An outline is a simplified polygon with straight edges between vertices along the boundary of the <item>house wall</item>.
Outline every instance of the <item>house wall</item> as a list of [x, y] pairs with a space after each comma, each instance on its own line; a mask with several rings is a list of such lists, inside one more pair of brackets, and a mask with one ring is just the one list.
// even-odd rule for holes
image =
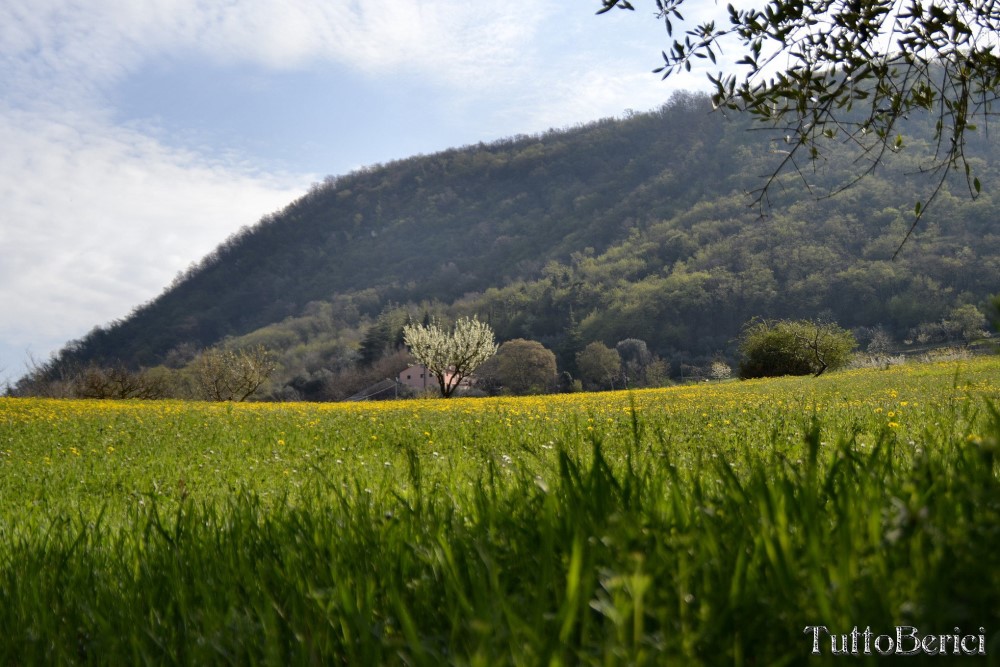
[[426, 367], [422, 365], [412, 365], [401, 371], [397, 378], [399, 383], [415, 389], [424, 389], [438, 386], [436, 377], [428, 371]]
[[[399, 383], [415, 389], [421, 390], [429, 388], [438, 388], [439, 386], [436, 376], [429, 372], [425, 366], [419, 364], [410, 366], [400, 372], [396, 379]], [[450, 382], [452, 378], [452, 373], [447, 373], [445, 377], [446, 382]], [[462, 386], [467, 386], [467, 379], [463, 379]]]

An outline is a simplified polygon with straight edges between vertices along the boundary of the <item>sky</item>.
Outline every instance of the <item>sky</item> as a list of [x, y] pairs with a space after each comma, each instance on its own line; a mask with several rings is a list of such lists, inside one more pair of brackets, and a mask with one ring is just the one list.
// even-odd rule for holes
[[[43, 362], [67, 343], [155, 298], [182, 272], [239, 229], [285, 207], [325, 177], [392, 160], [520, 134], [529, 134], [661, 106], [676, 89], [706, 89], [704, 71], [663, 82], [653, 72], [668, 41], [651, 3], [635, 2], [637, 10], [596, 15], [600, 0], [512, 0], [476, 3], [461, 0], [5, 0], [0, 5], [0, 336], [0, 384], [20, 377], [32, 361]], [[701, 11], [719, 11], [715, 3], [703, 2]]]

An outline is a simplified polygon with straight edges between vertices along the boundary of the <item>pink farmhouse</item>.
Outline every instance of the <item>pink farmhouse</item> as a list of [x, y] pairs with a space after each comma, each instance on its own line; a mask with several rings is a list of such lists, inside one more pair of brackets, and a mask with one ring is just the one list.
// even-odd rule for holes
[[[420, 364], [415, 364], [408, 367], [399, 373], [396, 379], [398, 383], [418, 390], [433, 389], [439, 389], [439, 384], [435, 375], [424, 366]], [[459, 386], [467, 386], [469, 383], [469, 378], [463, 378]], [[450, 382], [452, 378], [452, 373], [447, 373], [445, 377], [445, 382]]]

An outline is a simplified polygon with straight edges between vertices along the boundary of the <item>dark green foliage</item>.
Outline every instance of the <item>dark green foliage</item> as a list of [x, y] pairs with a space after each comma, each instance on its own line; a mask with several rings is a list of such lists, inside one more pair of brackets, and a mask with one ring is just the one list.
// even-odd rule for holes
[[[73, 353], [88, 359], [122, 358], [136, 364], [151, 365], [186, 340], [205, 348], [227, 335], [239, 335], [296, 314], [309, 302], [373, 290], [377, 297], [361, 312], [374, 317], [387, 302], [415, 302], [429, 296], [449, 302], [465, 294], [526, 276], [535, 278], [546, 260], [564, 258], [583, 247], [606, 248], [618, 237], [624, 217], [646, 218], [680, 210], [700, 198], [701, 190], [676, 179], [655, 193], [642, 187], [663, 169], [664, 157], [696, 163], [692, 151], [721, 134], [722, 126], [705, 114], [705, 98], [695, 107], [679, 105], [628, 122], [607, 120], [569, 130], [507, 140], [408, 159], [326, 180], [298, 201], [233, 236], [176, 281], [163, 295], [121, 320], [90, 334]], [[718, 168], [725, 157], [713, 149]]]
[[[899, 169], [867, 179], [837, 198], [801, 201], [791, 192], [773, 196], [769, 217], [761, 220], [744, 195], [779, 157], [740, 124], [712, 114], [705, 96], [679, 95], [655, 112], [408, 159], [326, 180], [301, 199], [229, 239], [151, 303], [67, 346], [45, 371], [53, 379], [65, 368], [122, 363], [128, 368], [153, 367], [235, 336], [278, 352], [280, 383], [306, 383], [353, 366], [358, 354], [366, 364], [395, 349], [405, 318], [479, 316], [504, 340], [526, 337], [556, 352], [560, 370], [577, 377], [576, 357], [587, 341], [641, 339], [654, 354], [668, 361], [681, 354], [698, 364], [735, 356], [734, 340], [750, 318], [810, 318], [825, 314], [848, 328], [881, 324], [895, 340], [905, 340], [910, 329], [945, 318], [955, 307], [970, 304], [983, 309], [1000, 273], [1000, 239], [989, 189], [974, 201], [946, 184], [936, 200], [934, 221], [927, 219], [895, 261], [890, 258], [907, 232], [911, 199], [923, 185], [918, 157], [934, 151], [932, 127], [916, 119], [907, 150], [885, 158]], [[1000, 160], [991, 138], [965, 148], [982, 162], [977, 169], [983, 183], [998, 183]], [[849, 156], [834, 152], [810, 180], [816, 184], [835, 183], [857, 171]]]
[[626, 386], [644, 386], [647, 381], [647, 369], [654, 360], [645, 341], [633, 338], [628, 338], [618, 342], [615, 347], [620, 356], [623, 381]]
[[496, 377], [500, 385], [511, 393], [517, 395], [547, 393], [555, 387], [557, 376], [556, 358], [553, 352], [545, 348], [540, 342], [521, 339], [516, 339], [503, 343], [499, 348], [494, 358], [496, 363]]
[[577, 356], [577, 366], [580, 377], [586, 387], [593, 389], [612, 389], [619, 388], [623, 385], [622, 374], [622, 358], [616, 349], [608, 347], [602, 343], [595, 341], [588, 344]]
[[791, 375], [819, 375], [829, 369], [835, 370], [846, 365], [857, 344], [853, 335], [835, 324], [799, 320], [795, 321], [755, 321], [745, 327], [740, 340], [740, 351], [742, 358], [740, 365], [740, 375], [743, 379]]
[[405, 310], [390, 307], [383, 311], [366, 332], [361, 342], [359, 351], [360, 361], [365, 365], [371, 365], [383, 356], [394, 352], [403, 346], [403, 328], [407, 323], [407, 314]]

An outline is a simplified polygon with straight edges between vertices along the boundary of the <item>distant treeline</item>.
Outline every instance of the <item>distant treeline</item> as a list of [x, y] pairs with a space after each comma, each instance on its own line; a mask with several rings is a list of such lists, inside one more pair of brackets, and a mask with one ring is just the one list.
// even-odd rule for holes
[[914, 118], [907, 145], [878, 171], [834, 198], [813, 198], [852, 178], [858, 167], [835, 152], [770, 188], [771, 199], [756, 206], [752, 195], [782, 157], [782, 138], [768, 138], [712, 111], [707, 97], [681, 93], [657, 111], [416, 157], [328, 179], [288, 207], [237, 233], [181, 276], [158, 299], [68, 345], [50, 364], [53, 369], [67, 365], [184, 366], [202, 350], [233, 339], [264, 345], [278, 356], [277, 379], [299, 386], [337, 373], [362, 372], [398, 349], [400, 318], [477, 316], [491, 324], [501, 341], [519, 338], [539, 341], [556, 353], [561, 371], [575, 375], [575, 357], [587, 343], [639, 339], [677, 375], [684, 364], [707, 366], [714, 359], [733, 359], [740, 328], [754, 317], [829, 320], [855, 331], [861, 345], [876, 328], [902, 350], [909, 343], [964, 339], [955, 322], [972, 309], [985, 316], [1000, 285], [1000, 230], [995, 217], [1000, 151], [987, 136], [970, 149], [984, 193], [972, 198], [960, 177], [942, 192], [894, 259], [912, 223], [914, 204], [927, 195], [920, 160], [933, 150], [930, 128]]

